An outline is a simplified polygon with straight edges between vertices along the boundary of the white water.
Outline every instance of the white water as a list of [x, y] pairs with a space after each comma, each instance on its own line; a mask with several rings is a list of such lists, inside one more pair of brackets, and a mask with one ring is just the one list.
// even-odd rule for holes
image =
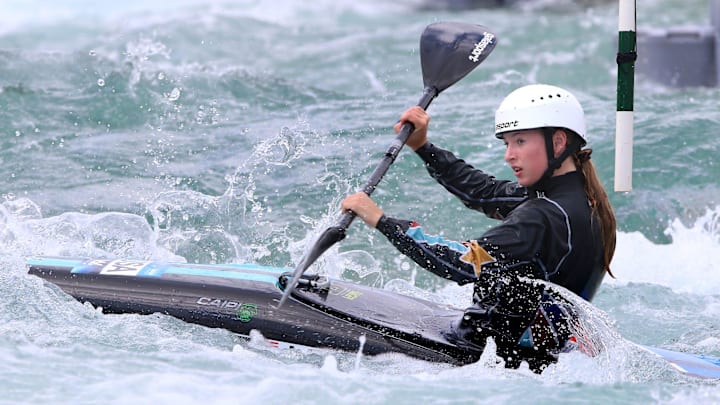
[[[207, 4], [203, 1], [161, 2], [26, 1], [6, 0], [0, 3], [3, 60], [0, 97], [7, 102], [0, 155], [5, 180], [0, 205], [0, 403], [106, 404], [353, 403], [720, 403], [717, 382], [686, 378], [628, 342], [644, 343], [682, 351], [720, 355], [718, 228], [716, 138], [700, 136], [717, 133], [718, 115], [716, 89], [675, 90], [638, 80], [636, 192], [612, 197], [621, 224], [613, 270], [618, 279], [607, 279], [587, 313], [589, 322], [603, 334], [608, 349], [595, 359], [571, 352], [541, 376], [495, 366], [490, 352], [478, 363], [459, 368], [422, 362], [399, 355], [372, 358], [352, 353], [268, 350], [259, 337], [249, 344], [228, 332], [190, 325], [165, 316], [107, 315], [74, 300], [43, 280], [26, 275], [25, 256], [38, 255], [114, 257], [203, 262], [257, 261], [282, 266], [295, 262], [318, 231], [332, 223], [339, 198], [363, 180], [399, 111], [418, 97], [417, 34], [426, 23], [442, 18], [478, 21], [498, 30], [502, 42], [485, 65], [432, 105], [437, 138], [485, 168], [505, 171], [490, 134], [491, 109], [510, 88], [531, 80], [551, 80], [577, 88], [593, 125], [593, 156], [604, 179], [610, 178], [615, 10], [602, 5], [578, 10], [500, 10], [453, 13], [415, 11], [403, 3], [330, 1], [236, 1]], [[354, 268], [359, 281], [462, 306], [470, 300], [470, 289], [444, 284], [410, 264], [378, 236], [356, 223], [347, 240], [324, 256], [318, 267], [346, 277], [343, 267]], [[448, 234], [483, 227], [431, 184], [412, 157], [403, 154], [376, 193], [394, 214], [423, 212], [423, 221]], [[644, 1], [638, 22], [653, 25], [705, 23], [704, 2]], [[656, 242], [664, 231], [667, 243]]]

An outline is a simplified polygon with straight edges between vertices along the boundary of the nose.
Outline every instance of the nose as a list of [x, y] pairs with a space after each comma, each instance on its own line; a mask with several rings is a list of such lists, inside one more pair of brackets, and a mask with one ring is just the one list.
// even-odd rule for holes
[[509, 145], [507, 145], [504, 157], [504, 160], [509, 163], [510, 162], [515, 159], [515, 154], [513, 148]]

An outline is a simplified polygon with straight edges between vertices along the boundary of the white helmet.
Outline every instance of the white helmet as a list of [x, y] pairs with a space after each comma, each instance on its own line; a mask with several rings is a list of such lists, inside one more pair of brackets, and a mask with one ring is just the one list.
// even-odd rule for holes
[[586, 134], [586, 126], [584, 112], [578, 100], [568, 91], [555, 86], [538, 84], [521, 87], [513, 91], [502, 101], [495, 114], [495, 129], [496, 137], [502, 138], [502, 134], [506, 132], [547, 127], [558, 127], [570, 129], [582, 138], [583, 143], [587, 143]]

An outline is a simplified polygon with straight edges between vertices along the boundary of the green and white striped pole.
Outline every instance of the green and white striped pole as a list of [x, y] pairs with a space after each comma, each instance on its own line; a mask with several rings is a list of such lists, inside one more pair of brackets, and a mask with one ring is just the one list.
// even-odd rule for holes
[[615, 146], [615, 192], [628, 192], [632, 190], [633, 130], [634, 119], [633, 110], [635, 61], [637, 56], [636, 51], [636, 0], [619, 0], [619, 32], [617, 62], [618, 66], [617, 83], [616, 141]]

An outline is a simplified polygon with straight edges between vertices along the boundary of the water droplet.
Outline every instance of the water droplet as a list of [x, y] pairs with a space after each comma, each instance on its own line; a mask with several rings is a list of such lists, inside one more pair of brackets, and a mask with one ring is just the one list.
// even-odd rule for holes
[[99, 87], [103, 87], [105, 84], [105, 83], [104, 79], [99, 79], [97, 80], [97, 84]]
[[170, 101], [177, 101], [180, 97], [181, 91], [177, 88], [173, 88], [173, 90], [168, 94], [167, 95], [167, 99]]
[[164, 80], [165, 78], [165, 74], [163, 72], [159, 72], [157, 76], [158, 80]]

